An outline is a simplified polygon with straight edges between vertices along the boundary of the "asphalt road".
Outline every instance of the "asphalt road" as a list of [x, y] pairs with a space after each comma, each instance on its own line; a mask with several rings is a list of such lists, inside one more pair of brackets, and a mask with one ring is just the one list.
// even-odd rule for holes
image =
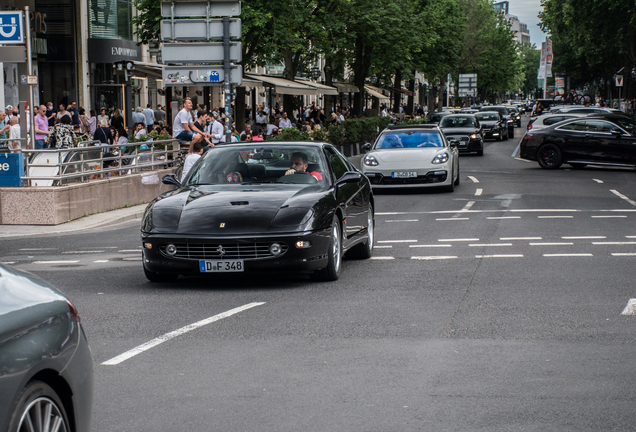
[[[299, 275], [230, 276], [219, 279], [180, 278], [176, 283], [154, 284], [146, 280], [141, 269], [139, 226], [131, 222], [75, 234], [1, 240], [0, 261], [42, 276], [66, 292], [78, 308], [94, 354], [96, 379], [93, 431], [482, 431], [627, 431], [636, 429], [635, 316], [621, 314], [636, 293], [633, 282], [636, 256], [636, 186], [634, 170], [597, 168], [547, 170], [512, 157], [523, 129], [516, 129], [517, 138], [506, 142], [488, 141], [483, 157], [461, 156], [461, 183], [452, 194], [430, 190], [386, 192], [376, 195], [376, 249], [373, 260], [345, 262], [341, 279], [332, 283], [318, 283]], [[163, 342], [119, 362], [118, 356], [156, 338]], [[227, 317], [217, 315], [245, 305], [250, 307]]]

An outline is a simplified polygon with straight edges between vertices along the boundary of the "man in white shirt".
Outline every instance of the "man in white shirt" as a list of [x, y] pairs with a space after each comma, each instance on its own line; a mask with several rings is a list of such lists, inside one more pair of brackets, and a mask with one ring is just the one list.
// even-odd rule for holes
[[292, 127], [292, 122], [287, 117], [287, 113], [285, 112], [282, 113], [282, 117], [279, 121], [279, 129], [284, 129]]
[[154, 117], [154, 112], [151, 107], [151, 104], [147, 104], [147, 106], [142, 112], [145, 118], [145, 123], [146, 127], [150, 130], [150, 128], [154, 125], [155, 115]]
[[188, 154], [185, 160], [181, 178], [180, 181], [182, 184], [191, 169], [200, 158], [203, 153], [204, 146], [201, 142], [197, 142], [193, 147], [192, 153]]
[[213, 112], [214, 119], [214, 123], [212, 124], [211, 133], [212, 144], [218, 144], [220, 141], [222, 136], [225, 134], [224, 127], [219, 118], [218, 112]]
[[204, 137], [209, 137], [209, 135], [198, 129], [194, 124], [190, 112], [192, 108], [192, 100], [189, 98], [185, 98], [183, 109], [179, 112], [175, 118], [173, 129], [173, 138], [183, 141], [190, 141], [190, 146], [189, 153], [192, 153], [195, 143], [203, 141]]
[[10, 149], [17, 150], [21, 147], [19, 139], [20, 139], [20, 129], [19, 120], [17, 116], [12, 116], [9, 123], [10, 125], [10, 134], [9, 139], [16, 141], [10, 141]]

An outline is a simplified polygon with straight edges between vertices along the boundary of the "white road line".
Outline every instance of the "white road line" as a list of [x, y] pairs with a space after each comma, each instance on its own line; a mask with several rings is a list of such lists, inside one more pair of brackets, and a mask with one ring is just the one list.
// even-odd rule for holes
[[548, 212], [552, 213], [563, 212], [579, 212], [579, 210], [573, 209], [510, 209], [507, 211], [514, 212], [534, 212], [532, 213], [541, 212]]
[[532, 246], [558, 246], [573, 245], [573, 243], [571, 242], [543, 242], [539, 243], [535, 242], [530, 242], [529, 245]]
[[380, 248], [391, 248], [394, 246], [390, 245], [385, 245], [379, 246], [381, 245], [376, 245], [373, 247], [377, 249]]
[[487, 217], [487, 219], [491, 220], [495, 220], [512, 219], [521, 219], [521, 216], [506, 216], [502, 217]]
[[600, 184], [603, 184], [604, 182], [602, 180], [596, 179], [591, 179], [594, 181]]
[[629, 241], [627, 242], [592, 242], [593, 245], [632, 245], [636, 244], [636, 242], [633, 242]]
[[142, 252], [141, 247], [140, 249], [130, 250], [119, 250], [118, 253], [135, 253]]
[[377, 241], [377, 243], [415, 243], [419, 240], [384, 240], [382, 241]]
[[502, 243], [500, 244], [469, 244], [469, 247], [483, 247], [481, 246], [488, 247], [509, 246], [512, 246], [512, 243]]
[[21, 248], [20, 251], [32, 251], [49, 250], [57, 250], [57, 248]]
[[524, 240], [542, 240], [542, 237], [504, 237], [499, 239], [501, 241]]
[[90, 251], [66, 251], [61, 253], [64, 254], [80, 254], [84, 253], [88, 254], [95, 253], [102, 253], [105, 251], [101, 250], [92, 250]]
[[524, 159], [518, 157], [514, 157], [514, 159], [528, 163], [532, 163], [532, 161]]
[[481, 239], [475, 238], [459, 238], [457, 239], [438, 239], [439, 242], [471, 242], [478, 241]]
[[121, 259], [124, 261], [141, 261], [142, 259], [141, 255], [140, 257], [127, 257]]
[[636, 299], [629, 299], [629, 300], [626, 306], [622, 312], [621, 315], [636, 315]]
[[370, 258], [373, 260], [394, 260], [395, 258], [391, 256], [375, 256]]
[[458, 257], [456, 256], [412, 256], [411, 259], [414, 260], [440, 260], [451, 259], [455, 259]]
[[386, 223], [403, 222], [417, 222], [420, 220], [416, 219], [412, 219], [410, 220], [385, 220]]
[[592, 239], [604, 239], [607, 237], [605, 236], [562, 236], [561, 238], [565, 240], [573, 240]]
[[34, 261], [30, 264], [68, 264], [77, 263], [80, 261], [78, 260], [66, 261], [58, 260], [56, 261]]
[[578, 253], [574, 253], [572, 254], [543, 254], [544, 257], [592, 257], [593, 255], [594, 254]]
[[105, 263], [110, 261], [108, 260], [96, 260], [92, 262], [96, 263]]
[[636, 256], [636, 253], [611, 253], [612, 256]]
[[519, 258], [524, 256], [521, 254], [512, 254], [506, 255], [502, 254], [500, 255], [475, 255], [475, 258]]
[[474, 183], [479, 183], [479, 181], [476, 177], [472, 176], [468, 176], [469, 179]]
[[469, 220], [469, 218], [465, 218], [454, 217], [450, 218], [436, 218], [436, 221], [456, 221], [465, 220]]
[[627, 238], [636, 238], [636, 236], [624, 236]]
[[139, 354], [176, 337], [214, 322], [228, 317], [248, 309], [265, 304], [265, 302], [254, 302], [230, 310], [186, 326], [168, 333], [136, 347], [128, 351], [102, 363], [102, 365], [116, 365]]
[[483, 192], [483, 189], [478, 188], [477, 190], [476, 188], [475, 196], [481, 196]]
[[462, 212], [466, 212], [470, 210], [475, 203], [475, 201], [470, 201], [459, 211]]
[[409, 245], [410, 248], [431, 248], [442, 247], [452, 247], [452, 245], [448, 244], [437, 244], [433, 245]]
[[550, 219], [567, 218], [573, 218], [573, 216], [538, 216], [538, 218], [546, 219]]
[[605, 216], [591, 216], [591, 218], [627, 218], [627, 216], [625, 215], [609, 215]]
[[375, 214], [376, 216], [383, 215], [400, 215], [407, 214], [410, 212], [376, 212]]
[[0, 262], [0, 264], [7, 265], [15, 264], [17, 262], [10, 261], [6, 261], [8, 262]]
[[636, 201], [631, 200], [631, 199], [626, 196], [615, 190], [610, 190], [610, 192], [611, 192], [620, 198], [630, 203], [631, 205], [636, 206]]

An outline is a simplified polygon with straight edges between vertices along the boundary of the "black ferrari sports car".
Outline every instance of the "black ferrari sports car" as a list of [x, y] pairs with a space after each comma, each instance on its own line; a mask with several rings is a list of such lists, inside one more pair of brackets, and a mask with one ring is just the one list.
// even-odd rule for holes
[[329, 143], [271, 141], [240, 144], [217, 145], [205, 153], [196, 163], [181, 184], [173, 174], [165, 176], [162, 182], [175, 185], [175, 189], [160, 195], [148, 205], [143, 217], [141, 231], [144, 273], [151, 282], [174, 279], [180, 274], [196, 274], [285, 270], [312, 273], [318, 280], [335, 280], [340, 276], [343, 253], [362, 259], [372, 256], [374, 236], [374, 201], [369, 180]]

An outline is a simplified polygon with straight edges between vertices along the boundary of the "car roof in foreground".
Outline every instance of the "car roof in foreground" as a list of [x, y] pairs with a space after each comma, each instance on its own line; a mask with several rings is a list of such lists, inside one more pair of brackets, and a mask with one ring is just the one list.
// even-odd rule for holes
[[415, 124], [413, 125], [389, 125], [386, 130], [401, 130], [418, 129], [437, 130], [438, 126], [439, 125], [433, 124]]
[[243, 147], [247, 147], [252, 148], [256, 146], [261, 147], [282, 147], [280, 146], [289, 147], [301, 146], [312, 147], [321, 147], [325, 145], [332, 145], [329, 143], [324, 142], [306, 141], [254, 141], [250, 142], [226, 143], [220, 143], [211, 148], [214, 149], [215, 147], [222, 148], [228, 147], [230, 146], [234, 148]]

